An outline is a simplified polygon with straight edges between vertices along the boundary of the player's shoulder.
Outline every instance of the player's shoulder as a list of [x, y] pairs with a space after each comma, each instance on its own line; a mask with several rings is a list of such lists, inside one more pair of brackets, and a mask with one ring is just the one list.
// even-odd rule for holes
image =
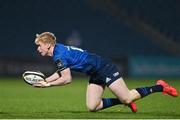
[[66, 51], [65, 53], [66, 49], [65, 46], [62, 44], [57, 43], [55, 46], [53, 53], [53, 59], [54, 61], [58, 59], [63, 59], [61, 58], [67, 55], [65, 55]]
[[58, 43], [55, 45], [55, 49], [66, 49], [66, 46], [62, 44]]
[[55, 45], [54, 52], [54, 54], [64, 54], [65, 51], [67, 51], [67, 47], [65, 45], [58, 43]]

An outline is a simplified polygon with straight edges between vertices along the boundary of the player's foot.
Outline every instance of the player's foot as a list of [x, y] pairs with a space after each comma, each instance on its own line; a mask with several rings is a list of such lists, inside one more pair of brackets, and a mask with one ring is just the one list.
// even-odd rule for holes
[[162, 85], [163, 89], [163, 94], [167, 94], [171, 96], [176, 97], [178, 96], [178, 93], [176, 89], [164, 81], [162, 80], [158, 80], [156, 84], [158, 85]]
[[135, 113], [137, 112], [137, 107], [135, 103], [133, 102], [131, 102], [128, 106], [134, 114]]

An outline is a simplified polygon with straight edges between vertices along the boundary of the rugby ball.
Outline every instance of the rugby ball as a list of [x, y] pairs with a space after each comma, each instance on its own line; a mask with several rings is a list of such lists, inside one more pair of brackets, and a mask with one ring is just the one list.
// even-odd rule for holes
[[44, 81], [45, 79], [45, 75], [42, 73], [38, 71], [39, 72], [33, 71], [25, 71], [22, 76], [25, 82], [31, 85], [32, 85], [41, 81]]

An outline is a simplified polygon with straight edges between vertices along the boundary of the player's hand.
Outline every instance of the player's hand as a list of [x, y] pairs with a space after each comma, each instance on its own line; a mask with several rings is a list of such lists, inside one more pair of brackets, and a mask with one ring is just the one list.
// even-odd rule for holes
[[50, 85], [51, 84], [45, 81], [41, 81], [32, 85], [35, 87], [44, 88], [46, 87], [49, 87]]

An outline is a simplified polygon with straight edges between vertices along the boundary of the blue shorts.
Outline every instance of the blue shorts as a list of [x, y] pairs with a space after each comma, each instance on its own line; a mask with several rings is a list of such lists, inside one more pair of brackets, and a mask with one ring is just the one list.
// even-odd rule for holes
[[89, 83], [97, 84], [100, 85], [104, 85], [108, 86], [121, 77], [121, 76], [116, 66], [110, 62], [107, 62], [106, 64], [100, 67], [101, 68], [96, 71], [97, 72], [92, 73], [90, 78]]

